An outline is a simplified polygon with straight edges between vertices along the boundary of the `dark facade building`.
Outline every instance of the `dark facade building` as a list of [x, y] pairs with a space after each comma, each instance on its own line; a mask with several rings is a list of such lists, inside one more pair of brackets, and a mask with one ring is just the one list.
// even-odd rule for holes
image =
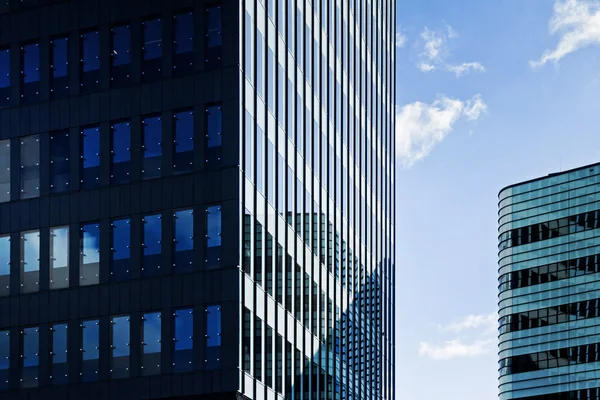
[[599, 288], [600, 268], [600, 163], [509, 186], [499, 193], [499, 395], [501, 400], [515, 399], [530, 400], [600, 400], [600, 381], [598, 376], [600, 365], [600, 293]]
[[0, 0], [0, 399], [42, 399], [291, 399], [394, 399], [394, 297], [395, 288], [394, 217], [394, 72], [395, 4], [390, 0]]

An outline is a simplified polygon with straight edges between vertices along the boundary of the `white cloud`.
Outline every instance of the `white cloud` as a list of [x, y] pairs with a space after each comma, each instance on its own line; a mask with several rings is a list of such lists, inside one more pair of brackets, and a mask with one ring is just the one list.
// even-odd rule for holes
[[455, 123], [462, 118], [471, 121], [479, 119], [481, 115], [487, 111], [487, 106], [483, 101], [480, 95], [476, 95], [471, 100], [463, 101], [443, 96], [438, 97], [433, 103], [429, 104], [421, 102], [416, 102], [405, 105], [396, 111], [396, 132], [397, 154], [404, 167], [408, 168], [429, 154], [435, 145], [442, 141], [454, 128]]
[[398, 27], [397, 30], [395, 40], [395, 46], [399, 48], [400, 48], [404, 47], [408, 39], [406, 35], [402, 32], [400, 27]]
[[494, 339], [477, 340], [465, 345], [458, 339], [447, 341], [440, 345], [434, 345], [424, 342], [420, 342], [419, 355], [431, 358], [435, 360], [447, 360], [460, 357], [474, 357], [487, 354], [496, 350], [496, 340]]
[[429, 64], [425, 63], [421, 63], [417, 65], [417, 68], [423, 72], [428, 72], [432, 71], [436, 69], [434, 65]]
[[587, 46], [600, 44], [600, 2], [588, 0], [555, 0], [554, 7], [554, 14], [549, 24], [549, 30], [552, 35], [560, 33], [560, 38], [556, 47], [552, 50], [547, 49], [538, 60], [528, 62], [533, 69], [544, 65], [549, 62], [557, 63], [561, 59], [569, 54]]
[[454, 72], [456, 74], [457, 78], [470, 73], [470, 71], [482, 72], [486, 71], [485, 67], [479, 62], [469, 62], [467, 63], [463, 63], [459, 65], [448, 65], [447, 67], [448, 71]]
[[444, 331], [449, 331], [457, 333], [467, 330], [483, 328], [487, 331], [495, 331], [497, 327], [498, 323], [498, 314], [495, 312], [489, 314], [483, 315], [469, 315], [463, 318], [453, 322], [447, 325], [439, 327]]
[[442, 56], [442, 52], [445, 47], [445, 35], [432, 31], [425, 27], [423, 33], [422, 31], [421, 36], [424, 41], [424, 50], [421, 55], [427, 58], [432, 61], [437, 61], [441, 60]]

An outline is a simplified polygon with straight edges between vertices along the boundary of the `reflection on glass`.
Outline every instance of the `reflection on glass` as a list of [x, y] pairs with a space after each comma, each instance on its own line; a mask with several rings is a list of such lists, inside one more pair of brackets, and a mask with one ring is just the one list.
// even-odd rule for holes
[[80, 170], [81, 178], [81, 185], [83, 189], [95, 188], [99, 185], [100, 165], [100, 131], [99, 127], [92, 127], [84, 129], [81, 133], [81, 166]]
[[206, 230], [207, 234], [206, 239], [206, 247], [205, 251], [206, 257], [205, 263], [207, 268], [216, 268], [220, 267], [221, 263], [221, 205], [208, 207], [206, 210], [206, 219], [207, 223]]
[[22, 388], [37, 387], [39, 382], [39, 328], [36, 327], [22, 329], [22, 343], [20, 380]]
[[129, 316], [122, 316], [120, 317], [113, 317], [111, 320], [111, 353], [110, 366], [111, 378], [123, 378], [129, 376], [130, 356], [130, 321]]
[[142, 319], [142, 359], [141, 366], [143, 375], [148, 375], [159, 374], [161, 370], [161, 315], [159, 311], [154, 313], [144, 313]]
[[193, 45], [194, 28], [193, 13], [188, 12], [175, 15], [173, 19], [174, 31], [174, 41], [173, 45], [174, 49], [174, 58], [173, 62], [174, 74], [179, 75], [188, 74], [193, 72], [193, 62], [194, 58]]
[[91, 31], [81, 35], [82, 46], [81, 73], [81, 86], [83, 91], [86, 92], [97, 90], [99, 85], [100, 71], [100, 60], [99, 56], [100, 44], [100, 36], [98, 31]]
[[158, 177], [161, 175], [162, 149], [162, 126], [161, 117], [148, 117], [143, 120], [142, 145], [143, 154], [142, 177], [146, 179]]
[[2, 140], [0, 143], [0, 202], [6, 202], [10, 200], [10, 184], [11, 180], [10, 173], [10, 140]]
[[206, 9], [206, 43], [205, 47], [206, 51], [206, 63], [209, 68], [216, 68], [221, 65], [222, 45], [222, 17], [220, 5], [214, 5]]
[[116, 26], [111, 29], [112, 37], [111, 66], [111, 82], [113, 86], [123, 86], [129, 83], [131, 74], [131, 32], [130, 25], [123, 25], [119, 26]]
[[153, 81], [159, 79], [162, 75], [161, 71], [162, 63], [162, 25], [160, 19], [153, 19], [151, 20], [147, 20], [142, 23], [143, 35], [143, 45], [142, 50], [143, 54], [142, 71], [143, 80], [148, 81]]
[[173, 372], [177, 372], [188, 371], [192, 369], [193, 345], [193, 309], [182, 309], [174, 312], [173, 316], [174, 320], [173, 360]]
[[5, 296], [10, 294], [10, 235], [0, 236], [0, 296]]
[[69, 136], [68, 132], [54, 132], [50, 134], [50, 193], [58, 193], [67, 191], [69, 187], [69, 154], [70, 150], [69, 141]]
[[193, 267], [193, 254], [194, 242], [193, 233], [194, 225], [193, 210], [181, 210], [174, 213], [174, 257], [173, 268], [174, 272], [190, 271]]
[[9, 378], [10, 356], [10, 334], [8, 330], [4, 331], [0, 331], [0, 390], [7, 390], [9, 387]]
[[100, 248], [100, 231], [98, 222], [82, 225], [80, 236], [80, 286], [96, 284], [100, 281], [99, 280]]
[[51, 336], [51, 364], [50, 379], [53, 384], [64, 384], [68, 382], [67, 345], [67, 324], [55, 324], [50, 328]]
[[194, 116], [193, 111], [185, 111], [174, 114], [175, 124], [175, 136], [173, 154], [173, 173], [183, 173], [192, 171], [193, 161], [193, 155], [194, 143], [193, 139], [194, 133]]
[[222, 121], [221, 106], [215, 106], [207, 107], [206, 114], [207, 127], [206, 130], [205, 161], [207, 168], [217, 168], [221, 166], [221, 157], [222, 149], [221, 151], [222, 139]]
[[5, 107], [10, 105], [10, 94], [11, 90], [10, 85], [10, 49], [0, 49], [0, 107]]
[[68, 38], [66, 37], [53, 39], [50, 43], [51, 61], [50, 71], [51, 69], [50, 92], [52, 98], [66, 97], [69, 93], [68, 62]]
[[142, 220], [143, 228], [142, 249], [143, 247], [142, 275], [145, 276], [152, 276], [160, 273], [162, 253], [162, 218], [160, 214], [145, 216]]
[[111, 280], [125, 280], [130, 278], [130, 219], [121, 219], [113, 221], [111, 225], [112, 231], [112, 246], [111, 250], [112, 254], [111, 267]]
[[21, 238], [21, 293], [25, 293], [34, 292], [39, 290], [39, 275], [40, 259], [39, 255], [40, 247], [40, 239], [39, 230], [22, 233]]
[[111, 145], [111, 183], [116, 184], [120, 184], [129, 182], [130, 176], [131, 147], [130, 122], [120, 122], [122, 123], [117, 123], [112, 126]]
[[206, 368], [209, 369], [216, 369], [220, 367], [221, 349], [221, 305], [214, 305], [206, 308], [206, 324]]
[[80, 366], [80, 379], [84, 382], [94, 381], [98, 379], [99, 359], [99, 320], [89, 320], [81, 323], [80, 328], [81, 351]]
[[40, 50], [38, 43], [22, 46], [22, 60], [23, 64], [22, 69], [22, 89], [21, 96], [24, 103], [29, 103], [37, 101], [39, 99], [40, 87]]
[[39, 159], [40, 155], [39, 144], [39, 135], [32, 135], [21, 138], [21, 199], [31, 198], [39, 196], [39, 178], [40, 174], [39, 167]]
[[50, 260], [49, 264], [50, 268], [50, 289], [54, 289], [65, 288], [69, 286], [69, 261], [68, 257], [69, 251], [69, 228], [65, 226], [63, 227], [50, 228]]

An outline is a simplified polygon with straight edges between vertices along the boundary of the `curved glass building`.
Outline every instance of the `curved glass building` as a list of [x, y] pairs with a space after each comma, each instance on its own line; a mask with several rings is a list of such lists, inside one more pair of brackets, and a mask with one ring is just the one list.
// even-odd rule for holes
[[600, 204], [600, 164], [595, 164], [506, 187], [499, 194], [499, 396], [500, 400], [517, 399], [531, 400], [600, 399], [600, 238], [599, 234]]

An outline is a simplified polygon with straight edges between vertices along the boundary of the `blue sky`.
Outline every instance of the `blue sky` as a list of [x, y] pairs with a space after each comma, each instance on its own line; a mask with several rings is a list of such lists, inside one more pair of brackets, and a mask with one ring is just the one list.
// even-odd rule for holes
[[416, 400], [448, 399], [484, 400], [497, 398], [496, 308], [497, 304], [497, 193], [505, 185], [600, 161], [600, 0], [397, 0], [397, 21], [400, 34], [397, 38], [397, 140], [396, 210], [397, 326], [397, 398]]

